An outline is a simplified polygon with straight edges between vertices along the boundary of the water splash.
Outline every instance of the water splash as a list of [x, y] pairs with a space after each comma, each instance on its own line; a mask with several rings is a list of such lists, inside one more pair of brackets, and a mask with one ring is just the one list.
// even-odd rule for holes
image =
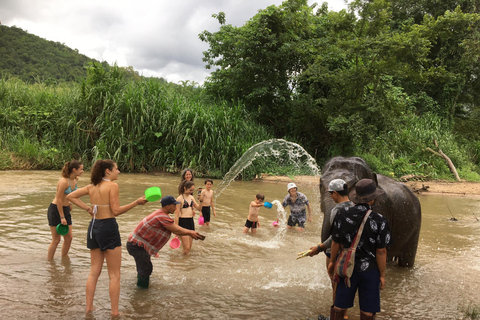
[[271, 139], [260, 142], [249, 148], [236, 162], [225, 176], [215, 191], [215, 199], [217, 199], [221, 194], [240, 173], [246, 168], [251, 165], [254, 160], [260, 157], [268, 157], [273, 156], [284, 161], [293, 166], [299, 169], [305, 167], [309, 168], [311, 175], [320, 177], [320, 171], [314, 158], [302, 147], [298, 144], [281, 139]]
[[273, 200], [272, 203], [276, 206], [277, 212], [278, 226], [278, 230], [276, 234], [276, 239], [279, 240], [283, 238], [287, 228], [287, 213], [284, 209], [282, 203], [278, 200]]

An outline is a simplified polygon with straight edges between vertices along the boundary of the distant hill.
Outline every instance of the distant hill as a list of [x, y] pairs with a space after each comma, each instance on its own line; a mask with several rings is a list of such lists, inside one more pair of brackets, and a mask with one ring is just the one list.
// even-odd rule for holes
[[47, 40], [35, 35], [29, 33], [15, 26], [11, 27], [0, 25], [0, 78], [18, 77], [24, 81], [30, 83], [37, 81], [42, 81], [47, 83], [70, 82], [72, 81], [77, 82], [86, 77], [86, 71], [83, 66], [90, 61], [96, 61], [72, 49], [61, 43]]

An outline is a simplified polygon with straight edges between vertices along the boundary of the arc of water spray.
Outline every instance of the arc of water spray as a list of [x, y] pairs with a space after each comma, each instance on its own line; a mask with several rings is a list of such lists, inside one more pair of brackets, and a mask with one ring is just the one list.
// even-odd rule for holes
[[306, 163], [311, 169], [314, 176], [320, 176], [320, 171], [315, 160], [303, 147], [298, 144], [281, 139], [269, 139], [256, 144], [249, 148], [235, 163], [224, 177], [222, 181], [217, 188], [215, 192], [215, 199], [217, 199], [220, 195], [241, 172], [247, 167], [252, 164], [253, 161], [259, 157], [276, 156], [278, 157], [282, 151], [288, 150], [288, 157], [293, 164], [297, 164], [298, 159], [305, 157], [306, 159]]

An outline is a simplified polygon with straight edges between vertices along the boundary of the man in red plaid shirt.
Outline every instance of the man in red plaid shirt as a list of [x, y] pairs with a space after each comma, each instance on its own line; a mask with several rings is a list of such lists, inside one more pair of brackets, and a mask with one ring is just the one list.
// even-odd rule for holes
[[143, 219], [138, 225], [128, 239], [126, 246], [127, 250], [135, 259], [137, 271], [137, 286], [144, 288], [148, 288], [149, 284], [149, 278], [153, 270], [153, 265], [151, 261], [151, 256], [159, 257], [158, 252], [168, 241], [172, 233], [179, 235], [186, 235], [190, 236], [194, 239], [199, 239], [203, 240], [203, 236], [192, 230], [185, 229], [175, 224], [173, 219], [168, 215], [175, 213], [177, 202], [173, 196], [166, 196], [160, 200], [162, 208], [155, 211]]

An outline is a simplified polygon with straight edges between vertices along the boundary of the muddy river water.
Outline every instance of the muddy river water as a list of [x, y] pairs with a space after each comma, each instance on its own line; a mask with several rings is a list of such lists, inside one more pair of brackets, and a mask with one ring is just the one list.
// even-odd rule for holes
[[[173, 250], [167, 245], [160, 252], [160, 257], [153, 259], [154, 269], [149, 290], [141, 290], [136, 287], [136, 273], [134, 260], [125, 250], [125, 241], [140, 220], [158, 207], [159, 202], [137, 207], [117, 218], [123, 244], [120, 307], [123, 319], [316, 319], [319, 314], [326, 314], [331, 304], [331, 290], [323, 255], [296, 260], [296, 254], [319, 242], [322, 218], [315, 186], [299, 184], [299, 189], [312, 201], [314, 214], [304, 233], [272, 227], [272, 223], [277, 217], [277, 209], [261, 209], [261, 227], [255, 236], [241, 234], [250, 203], [258, 192], [264, 193], [267, 201], [282, 200], [287, 193], [285, 183], [234, 181], [216, 200], [217, 217], [212, 219], [211, 227], [197, 226], [197, 230], [206, 236], [205, 242], [195, 241], [190, 255], [183, 257], [181, 249]], [[90, 257], [85, 241], [90, 215], [77, 208], [72, 212], [74, 237], [69, 257], [61, 259], [59, 247], [53, 261], [46, 261], [47, 248], [51, 238], [47, 220], [47, 207], [53, 199], [59, 175], [58, 171], [1, 171], [0, 176], [0, 312], [2, 319], [85, 319], [85, 285], [90, 266]], [[429, 196], [420, 196], [423, 218], [416, 264], [411, 270], [389, 265], [386, 275], [387, 286], [382, 292], [382, 311], [376, 319], [463, 319], [462, 308], [471, 304], [480, 305], [480, 222], [475, 219], [480, 216], [480, 198]], [[175, 195], [180, 177], [172, 176], [122, 173], [118, 181], [120, 188], [120, 203], [125, 204], [139, 197], [148, 186], [160, 186], [164, 195]], [[96, 288], [94, 319], [108, 319], [110, 312], [107, 271], [105, 267]], [[79, 183], [80, 187], [88, 184], [90, 172], [85, 172]], [[357, 302], [350, 314], [350, 319], [359, 319]], [[203, 187], [203, 180], [196, 179], [196, 187]], [[221, 181], [214, 180], [214, 189]], [[452, 215], [459, 221], [450, 221]]]

